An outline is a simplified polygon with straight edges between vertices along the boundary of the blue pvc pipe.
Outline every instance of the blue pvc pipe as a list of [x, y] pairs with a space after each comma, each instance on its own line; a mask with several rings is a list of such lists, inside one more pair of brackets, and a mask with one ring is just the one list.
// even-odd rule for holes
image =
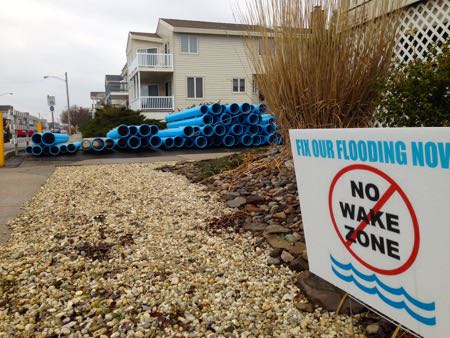
[[27, 146], [25, 149], [26, 153], [28, 154], [32, 154], [32, 146]]
[[172, 137], [163, 137], [162, 139], [161, 137], [162, 144], [164, 147], [164, 148], [168, 149], [173, 148], [174, 144], [174, 141]]
[[206, 147], [208, 144], [207, 138], [203, 136], [197, 136], [194, 140], [194, 144], [197, 148], [202, 149], [206, 148]]
[[258, 124], [260, 121], [260, 115], [259, 115], [255, 113], [251, 113], [247, 115], [246, 116], [246, 123], [256, 125], [254, 124]]
[[167, 127], [170, 128], [174, 128], [184, 126], [191, 126], [196, 125], [200, 126], [203, 125], [212, 124], [213, 120], [213, 119], [212, 115], [208, 114], [206, 114], [199, 117], [191, 118], [192, 119], [181, 120], [173, 122], [167, 123]]
[[194, 135], [197, 135], [198, 136], [200, 132], [200, 127], [198, 126], [193, 126], [194, 130]]
[[159, 129], [160, 128], [156, 125], [150, 125], [150, 135], [156, 135], [158, 133]]
[[208, 112], [214, 115], [218, 115], [222, 113], [222, 105], [218, 103], [214, 103], [214, 104], [208, 106]]
[[271, 134], [275, 132], [275, 127], [271, 124], [264, 124], [266, 125], [261, 125], [262, 131], [265, 134]]
[[240, 112], [245, 114], [250, 112], [252, 109], [251, 105], [248, 103], [242, 103], [240, 104], [239, 105], [239, 110]]
[[255, 146], [260, 146], [262, 144], [263, 140], [263, 138], [259, 135], [253, 135], [252, 138], [252, 145]]
[[221, 115], [219, 120], [221, 124], [228, 125], [232, 123], [232, 116], [230, 114], [226, 113], [225, 113]]
[[106, 149], [110, 150], [114, 149], [115, 143], [113, 139], [109, 138], [104, 138], [105, 146]]
[[[75, 143], [68, 143], [67, 146], [67, 151], [69, 154], [73, 154], [79, 149], [80, 145]], [[79, 143], [81, 143], [80, 141]]]
[[138, 131], [138, 135], [143, 136], [141, 137], [146, 137], [150, 135], [151, 131], [151, 129], [150, 125], [147, 124], [137, 125]]
[[189, 125], [185, 125], [187, 126], [183, 126], [175, 128], [171, 128], [163, 130], [159, 130], [157, 134], [158, 136], [163, 137], [173, 137], [177, 136], [186, 137], [191, 137], [193, 136], [195, 132], [193, 127]]
[[220, 124], [218, 124], [213, 127], [214, 131], [214, 134], [217, 136], [222, 136], [226, 134], [227, 133], [227, 129], [224, 125]]
[[58, 146], [61, 154], [66, 154], [68, 152], [67, 149], [67, 144], [59, 144]]
[[272, 114], [262, 114], [261, 117], [261, 122], [265, 122], [274, 123], [276, 119]]
[[104, 150], [106, 146], [105, 141], [101, 138], [94, 138], [91, 142], [91, 149], [96, 152], [100, 152]]
[[91, 150], [92, 144], [91, 140], [87, 139], [83, 139], [81, 142], [81, 148], [83, 151], [87, 151]]
[[200, 105], [202, 106], [198, 106], [183, 110], [183, 111], [171, 114], [166, 116], [165, 118], [166, 122], [173, 122], [187, 119], [191, 119], [205, 114], [208, 113], [209, 109], [207, 105]]
[[251, 146], [252, 144], [252, 136], [248, 134], [243, 134], [245, 135], [240, 136], [239, 140], [242, 145], [247, 146]]
[[50, 154], [50, 150], [49, 146], [42, 146], [42, 155], [47, 156]]
[[124, 125], [122, 124], [111, 130], [106, 134], [107, 137], [112, 139], [116, 139], [129, 136], [130, 133], [129, 128], [127, 125]]
[[214, 137], [212, 138], [213, 142], [213, 145], [217, 147], [221, 146], [222, 145], [222, 141], [220, 137]]
[[275, 144], [277, 138], [275, 134], [269, 134], [264, 137], [264, 143], [269, 144]]
[[132, 125], [130, 126], [129, 127], [129, 135], [132, 136], [137, 136], [138, 134], [138, 126]]
[[40, 133], [34, 133], [31, 138], [31, 140], [34, 144], [38, 145], [42, 143], [42, 134]]
[[118, 141], [117, 142], [116, 145], [121, 149], [125, 149], [127, 146], [127, 138], [120, 138], [116, 140]]
[[58, 156], [60, 154], [60, 150], [58, 146], [59, 145], [53, 145], [49, 147], [49, 151], [52, 156]]
[[208, 125], [200, 127], [200, 134], [206, 137], [209, 137], [213, 135], [214, 133], [214, 129], [211, 125]]
[[260, 103], [262, 104], [254, 104], [253, 107], [254, 112], [256, 112], [260, 114], [264, 114], [267, 113], [268, 109], [268, 106], [266, 104]]
[[41, 156], [43, 153], [43, 149], [41, 145], [40, 145], [37, 144], [32, 147], [32, 154], [35, 156]]
[[187, 148], [192, 148], [194, 146], [194, 142], [193, 138], [186, 138], [185, 141], [184, 146]]
[[68, 141], [69, 139], [69, 135], [65, 134], [55, 133], [50, 132], [46, 132], [42, 134], [42, 143], [45, 145], [49, 146], [61, 143], [64, 143]]
[[235, 142], [235, 140], [234, 136], [230, 135], [225, 135], [222, 139], [222, 144], [227, 147], [231, 147], [234, 146]]
[[127, 145], [129, 148], [134, 150], [139, 148], [141, 145], [141, 143], [139, 137], [135, 136], [130, 136], [127, 141]]
[[183, 147], [185, 142], [185, 138], [184, 138], [180, 136], [176, 136], [173, 138], [174, 142], [174, 147], [178, 148], [182, 148]]
[[221, 108], [221, 113], [225, 113], [227, 108], [227, 106], [223, 104], [222, 106], [221, 104], [222, 110]]
[[282, 136], [278, 133], [275, 133], [276, 139], [275, 144], [280, 145], [282, 144], [283, 140]]
[[236, 135], [238, 136], [243, 134], [244, 130], [242, 125], [238, 124], [235, 124], [230, 127], [230, 134]]
[[249, 125], [247, 129], [247, 133], [253, 136], [254, 135], [258, 134], [259, 130], [258, 126], [256, 125]]
[[225, 112], [230, 114], [233, 115], [238, 114], [240, 109], [239, 105], [236, 103], [231, 103], [233, 104], [226, 105], [226, 109]]
[[150, 137], [148, 141], [149, 147], [154, 148], [159, 148], [162, 144], [162, 139], [158, 135], [154, 135]]

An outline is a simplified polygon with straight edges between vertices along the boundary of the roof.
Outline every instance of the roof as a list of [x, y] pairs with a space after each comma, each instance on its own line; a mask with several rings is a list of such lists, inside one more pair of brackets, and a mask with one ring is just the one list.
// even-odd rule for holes
[[8, 109], [13, 109], [13, 106], [9, 105], [0, 105], [0, 112], [7, 112], [10, 110]]
[[143, 36], [147, 37], [156, 38], [161, 38], [158, 34], [154, 33], [138, 32], [134, 32], [130, 31], [129, 33], [133, 35]]
[[164, 21], [170, 25], [174, 27], [184, 28], [203, 29], [223, 30], [244, 31], [252, 30], [256, 31], [258, 26], [241, 24], [231, 23], [212, 22], [202, 21], [198, 21], [175, 19], [171, 19], [161, 18], [160, 20]]
[[122, 81], [122, 76], [120, 75], [105, 75], [105, 80], [108, 81]]

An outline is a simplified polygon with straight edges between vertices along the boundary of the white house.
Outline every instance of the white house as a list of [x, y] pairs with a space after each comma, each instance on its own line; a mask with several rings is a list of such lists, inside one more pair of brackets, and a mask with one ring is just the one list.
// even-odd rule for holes
[[129, 32], [126, 51], [127, 63], [122, 73], [123, 77], [127, 79], [129, 95], [129, 105], [131, 109], [140, 110], [155, 118], [160, 118], [169, 112], [193, 106], [203, 102], [258, 102], [260, 98], [243, 37], [248, 33], [250, 26], [238, 24], [196, 21], [169, 19], [160, 19], [155, 33]]

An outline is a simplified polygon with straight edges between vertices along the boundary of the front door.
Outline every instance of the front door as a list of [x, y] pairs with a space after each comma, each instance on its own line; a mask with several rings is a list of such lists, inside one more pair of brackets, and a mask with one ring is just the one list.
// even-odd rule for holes
[[148, 96], [159, 96], [159, 85], [153, 84], [149, 85], [148, 86]]

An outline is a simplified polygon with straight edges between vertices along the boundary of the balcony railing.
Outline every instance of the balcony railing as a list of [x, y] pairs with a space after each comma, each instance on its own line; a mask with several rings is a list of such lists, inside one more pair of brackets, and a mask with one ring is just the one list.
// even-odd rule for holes
[[145, 109], [152, 110], [174, 110], [174, 96], [141, 96], [140, 99], [134, 100], [136, 101], [131, 102], [131, 109], [136, 110], [141, 110]]
[[129, 75], [140, 67], [154, 68], [163, 69], [169, 69], [173, 67], [173, 54], [167, 54], [145, 53], [137, 53], [134, 59], [129, 65]]

